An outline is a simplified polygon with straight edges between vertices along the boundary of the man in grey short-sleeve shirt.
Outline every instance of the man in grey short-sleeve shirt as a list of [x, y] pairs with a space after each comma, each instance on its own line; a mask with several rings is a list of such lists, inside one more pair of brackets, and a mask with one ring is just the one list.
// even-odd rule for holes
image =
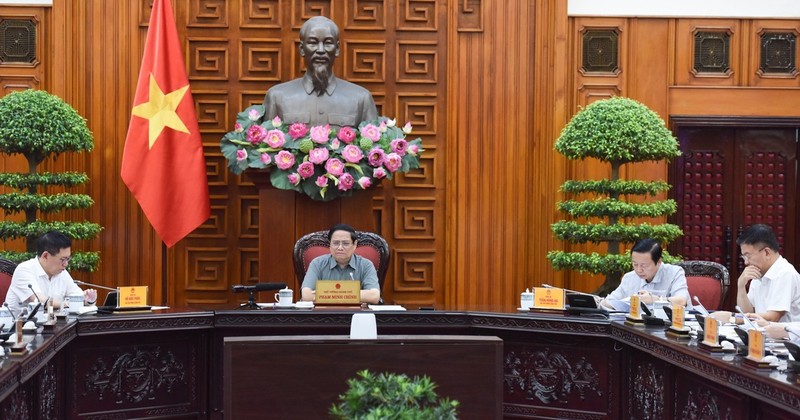
[[361, 280], [361, 301], [367, 303], [378, 303], [380, 299], [380, 289], [377, 274], [373, 263], [367, 259], [354, 254], [357, 244], [355, 229], [348, 225], [338, 224], [331, 228], [328, 235], [331, 254], [319, 256], [311, 262], [304, 278], [301, 288], [302, 301], [315, 301], [316, 280]]

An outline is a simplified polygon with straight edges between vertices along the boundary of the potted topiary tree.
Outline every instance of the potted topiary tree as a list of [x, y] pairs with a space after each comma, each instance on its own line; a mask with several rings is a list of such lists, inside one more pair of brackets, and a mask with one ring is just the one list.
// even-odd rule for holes
[[[569, 159], [596, 158], [611, 165], [611, 178], [598, 180], [567, 180], [560, 188], [571, 199], [557, 203], [559, 211], [566, 213], [571, 219], [558, 221], [551, 226], [557, 239], [572, 243], [607, 243], [607, 254], [557, 251], [550, 251], [547, 256], [555, 270], [570, 269], [597, 274], [605, 274], [605, 281], [596, 293], [606, 294], [618, 286], [622, 274], [630, 270], [630, 257], [620, 253], [621, 244], [631, 244], [647, 236], [666, 244], [683, 234], [680, 228], [672, 224], [636, 223], [636, 219], [669, 216], [677, 210], [675, 200], [653, 200], [656, 195], [669, 189], [670, 185], [663, 181], [619, 180], [620, 167], [626, 163], [669, 160], [680, 155], [677, 141], [657, 114], [642, 104], [629, 98], [616, 97], [595, 102], [578, 112], [564, 128], [554, 148]], [[675, 259], [665, 253], [665, 260], [671, 261]], [[634, 196], [643, 198], [631, 200]], [[588, 196], [595, 199], [582, 199]]]
[[[0, 221], [0, 238], [4, 241], [19, 238], [26, 238], [26, 252], [8, 251], [0, 252], [0, 256], [18, 263], [31, 258], [35, 255], [35, 238], [50, 230], [60, 231], [73, 239], [90, 239], [96, 237], [101, 229], [99, 225], [91, 222], [51, 221], [39, 221], [39, 214], [53, 214], [65, 209], [86, 209], [94, 203], [89, 195], [60, 192], [51, 195], [44, 192], [52, 187], [72, 187], [84, 184], [89, 180], [85, 173], [69, 172], [59, 173], [39, 172], [39, 165], [47, 158], [56, 158], [63, 152], [92, 151], [93, 139], [84, 119], [69, 105], [56, 96], [37, 90], [13, 92], [0, 99], [0, 152], [8, 155], [21, 154], [27, 159], [28, 173], [0, 173], [0, 185], [18, 190], [0, 194], [0, 206], [6, 215], [24, 213], [25, 221]], [[70, 270], [95, 271], [99, 262], [99, 252], [75, 252], [70, 262]]]
[[447, 398], [439, 399], [435, 391], [436, 385], [428, 376], [410, 378], [404, 374], [387, 373], [373, 374], [366, 369], [357, 373], [357, 377], [347, 381], [349, 387], [345, 394], [339, 395], [339, 403], [332, 406], [329, 413], [335, 418], [342, 419], [456, 419], [458, 402]]

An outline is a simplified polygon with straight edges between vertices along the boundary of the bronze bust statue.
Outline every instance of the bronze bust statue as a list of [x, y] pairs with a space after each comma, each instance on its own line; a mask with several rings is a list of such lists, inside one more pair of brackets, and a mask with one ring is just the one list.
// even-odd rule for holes
[[300, 31], [300, 55], [304, 58], [307, 70], [304, 76], [272, 87], [266, 94], [264, 100], [265, 120], [278, 116], [286, 123], [300, 122], [313, 126], [330, 124], [332, 126], [357, 126], [361, 121], [378, 119], [377, 110], [371, 93], [365, 88], [338, 78], [333, 73], [333, 62], [339, 54], [339, 29], [333, 21], [325, 17], [318, 16], [311, 18], [304, 23]]

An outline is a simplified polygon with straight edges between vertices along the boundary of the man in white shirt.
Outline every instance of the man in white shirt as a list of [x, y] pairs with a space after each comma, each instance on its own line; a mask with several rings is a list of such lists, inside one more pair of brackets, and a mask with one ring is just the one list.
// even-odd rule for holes
[[600, 302], [603, 306], [613, 309], [613, 305], [608, 300], [620, 300], [636, 294], [640, 295], [643, 302], [649, 305], [661, 298], [665, 298], [672, 303], [685, 306], [689, 299], [688, 289], [685, 274], [683, 268], [672, 264], [667, 264], [662, 261], [662, 249], [659, 243], [653, 239], [647, 238], [641, 240], [635, 244], [631, 251], [632, 266], [634, 270], [625, 274], [621, 280], [620, 285], [604, 299]]
[[[778, 253], [779, 246], [775, 234], [767, 225], [756, 224], [746, 229], [737, 240], [746, 267], [737, 280], [737, 303], [749, 318], [771, 322], [800, 322], [800, 275], [792, 265]], [[722, 322], [730, 321], [731, 312], [717, 311], [711, 315]], [[748, 291], [746, 286], [750, 284]]]
[[88, 304], [94, 304], [97, 298], [97, 292], [93, 289], [81, 290], [76, 284], [66, 269], [71, 257], [71, 239], [59, 232], [51, 231], [41, 236], [37, 241], [37, 257], [21, 263], [17, 266], [12, 277], [12, 281], [6, 296], [5, 300], [14, 315], [18, 316], [28, 303], [38, 300], [43, 303], [49, 298], [55, 308], [60, 308], [65, 296], [76, 294], [84, 294], [84, 301]]

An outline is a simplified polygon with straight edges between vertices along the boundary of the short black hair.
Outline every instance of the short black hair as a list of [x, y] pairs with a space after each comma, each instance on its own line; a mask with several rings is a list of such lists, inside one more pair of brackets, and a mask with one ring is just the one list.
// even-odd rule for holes
[[36, 248], [37, 256], [42, 256], [45, 251], [54, 256], [58, 254], [62, 249], [71, 247], [71, 239], [59, 231], [49, 231], [37, 239], [36, 244]]
[[649, 253], [654, 263], [657, 263], [661, 260], [663, 251], [661, 245], [655, 240], [651, 238], [645, 238], [638, 241], [632, 248], [631, 252], [644, 253]]
[[336, 224], [329, 230], [328, 235], [328, 240], [330, 241], [334, 232], [339, 231], [346, 231], [350, 233], [351, 239], [355, 243], [357, 239], [357, 235], [355, 229], [351, 226], [347, 224]]
[[754, 245], [762, 244], [776, 252], [779, 250], [779, 244], [776, 235], [768, 225], [762, 224], [754, 224], [745, 230], [739, 237], [736, 242], [738, 246], [745, 244], [756, 246]]

